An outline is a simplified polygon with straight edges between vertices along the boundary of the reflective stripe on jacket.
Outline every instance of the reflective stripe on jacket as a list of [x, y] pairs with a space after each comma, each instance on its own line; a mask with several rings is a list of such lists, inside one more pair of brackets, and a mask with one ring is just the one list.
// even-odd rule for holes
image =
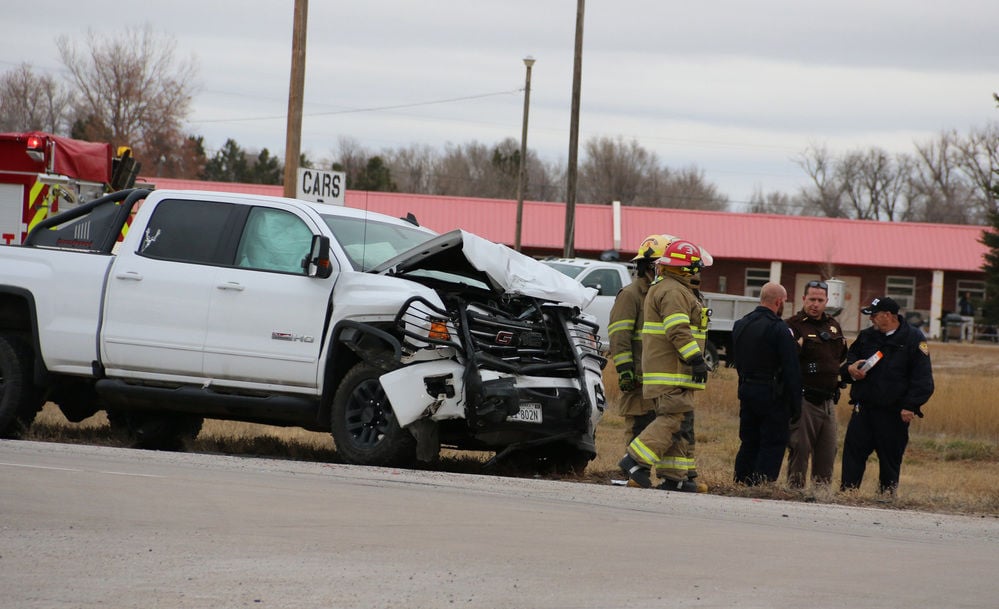
[[653, 398], [665, 392], [667, 387], [676, 386], [691, 389], [704, 389], [705, 383], [695, 383], [692, 379], [689, 361], [703, 352], [707, 328], [707, 316], [693, 289], [692, 278], [668, 273], [651, 286], [645, 300], [644, 316], [646, 320], [642, 328], [643, 352], [643, 385], [645, 398]]
[[609, 345], [612, 361], [616, 367], [626, 364], [633, 364], [636, 375], [642, 374], [642, 341], [641, 330], [644, 319], [643, 306], [645, 298], [650, 286], [649, 279], [640, 275], [632, 283], [620, 290], [611, 309], [608, 326]]

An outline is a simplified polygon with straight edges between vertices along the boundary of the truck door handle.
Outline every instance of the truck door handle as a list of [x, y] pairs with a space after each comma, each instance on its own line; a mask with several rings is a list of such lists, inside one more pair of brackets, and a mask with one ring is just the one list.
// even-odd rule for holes
[[218, 289], [222, 290], [243, 291], [245, 286], [235, 282], [228, 282], [221, 284], [217, 285]]
[[126, 271], [115, 274], [115, 278], [125, 280], [141, 281], [143, 277], [140, 273], [133, 271]]

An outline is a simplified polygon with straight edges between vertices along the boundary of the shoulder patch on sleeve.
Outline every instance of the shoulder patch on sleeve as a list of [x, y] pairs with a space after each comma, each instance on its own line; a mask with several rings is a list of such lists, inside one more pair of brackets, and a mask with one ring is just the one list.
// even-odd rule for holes
[[929, 356], [929, 351], [927, 342], [925, 341], [921, 341], [918, 347], [921, 352], [925, 355]]

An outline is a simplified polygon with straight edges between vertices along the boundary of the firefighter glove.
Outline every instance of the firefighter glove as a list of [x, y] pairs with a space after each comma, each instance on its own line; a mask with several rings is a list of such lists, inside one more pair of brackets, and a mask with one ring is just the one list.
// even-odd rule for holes
[[707, 380], [708, 370], [706, 363], [701, 355], [697, 355], [688, 362], [691, 367], [691, 375], [693, 383], [706, 383]]
[[627, 364], [623, 364], [617, 367], [619, 388], [623, 392], [628, 392], [633, 391], [638, 388], [639, 382], [635, 374], [633, 364], [629, 363]]

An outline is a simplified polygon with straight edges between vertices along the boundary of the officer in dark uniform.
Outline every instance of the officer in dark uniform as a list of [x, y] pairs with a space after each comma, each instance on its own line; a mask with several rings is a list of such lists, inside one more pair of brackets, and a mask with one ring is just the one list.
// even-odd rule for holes
[[848, 351], [845, 377], [853, 382], [850, 395], [854, 409], [847, 430], [843, 449], [841, 489], [859, 488], [864, 475], [867, 460], [873, 450], [878, 455], [880, 469], [879, 492], [893, 496], [898, 485], [902, 460], [909, 438], [909, 424], [917, 416], [922, 417], [921, 406], [927, 402], [934, 390], [931, 364], [926, 339], [920, 330], [906, 322], [899, 312], [899, 305], [889, 297], [876, 298], [860, 312], [871, 317], [872, 326], [860, 332]]
[[777, 314], [782, 310], [787, 297], [786, 291], [780, 284], [768, 283], [762, 287], [759, 307], [735, 323], [733, 333], [733, 352], [738, 375], [738, 396], [740, 400], [740, 447], [735, 460], [735, 482], [753, 485], [777, 480], [788, 442], [790, 421], [800, 417], [802, 395], [797, 345], [788, 326]]

